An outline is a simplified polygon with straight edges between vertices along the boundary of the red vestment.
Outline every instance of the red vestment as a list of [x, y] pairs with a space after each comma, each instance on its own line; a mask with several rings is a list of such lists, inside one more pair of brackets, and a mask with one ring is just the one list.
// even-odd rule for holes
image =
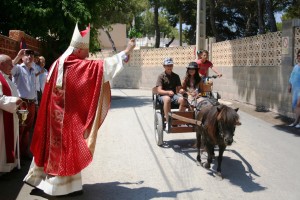
[[[14, 163], [15, 159], [14, 144], [14, 125], [13, 114], [3, 110], [3, 119], [4, 127], [5, 139], [6, 157], [7, 163]], [[12, 92], [9, 85], [1, 73], [0, 74], [0, 81], [2, 85], [2, 90], [4, 95], [8, 96], [12, 96]]]
[[[59, 58], [57, 61], [50, 79], [45, 85], [41, 103], [38, 114], [31, 145], [31, 150], [34, 156], [35, 164], [39, 167], [44, 167], [45, 173], [53, 175], [64, 176], [70, 176], [78, 173], [87, 166], [92, 160], [92, 153], [88, 146], [85, 135], [89, 130], [94, 121], [101, 91], [103, 85], [103, 61], [97, 60], [83, 60], [79, 59], [72, 54], [65, 59], [64, 65], [63, 88], [56, 88], [56, 81], [58, 73]], [[103, 95], [110, 99], [110, 89], [109, 92], [105, 92]], [[108, 113], [105, 109], [104, 117]], [[100, 126], [104, 119], [103, 117], [100, 122]]]

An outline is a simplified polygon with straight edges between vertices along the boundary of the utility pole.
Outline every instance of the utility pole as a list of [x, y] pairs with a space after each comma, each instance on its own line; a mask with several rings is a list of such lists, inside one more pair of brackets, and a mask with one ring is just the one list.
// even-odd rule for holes
[[[206, 38], [206, 0], [197, 0], [197, 8], [196, 33], [196, 51], [198, 50], [202, 50], [206, 48], [205, 46]], [[197, 58], [197, 55], [196, 56]]]

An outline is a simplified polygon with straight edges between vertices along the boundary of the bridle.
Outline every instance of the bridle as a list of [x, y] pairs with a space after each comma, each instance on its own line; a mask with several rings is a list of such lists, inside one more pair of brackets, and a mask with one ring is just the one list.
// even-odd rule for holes
[[219, 132], [218, 130], [220, 138], [223, 139], [224, 137], [224, 133], [222, 125], [222, 124], [218, 119], [217, 123], [218, 127]]

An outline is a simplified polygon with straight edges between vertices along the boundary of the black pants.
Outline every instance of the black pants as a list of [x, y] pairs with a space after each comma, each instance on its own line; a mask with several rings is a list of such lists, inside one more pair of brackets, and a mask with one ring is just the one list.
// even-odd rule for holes
[[40, 106], [42, 95], [42, 91], [37, 91], [38, 105]]

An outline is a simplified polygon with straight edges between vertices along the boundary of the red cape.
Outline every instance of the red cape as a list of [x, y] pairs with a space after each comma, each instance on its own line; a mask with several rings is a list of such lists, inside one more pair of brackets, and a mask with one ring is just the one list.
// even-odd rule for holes
[[92, 154], [84, 138], [85, 131], [89, 129], [94, 119], [101, 90], [103, 74], [103, 62], [99, 60], [81, 60], [71, 54], [64, 62], [64, 68], [63, 87], [59, 89], [55, 87], [56, 83], [59, 59], [55, 66], [49, 82], [45, 84], [44, 92], [39, 110], [35, 127], [31, 146], [31, 150], [33, 154], [36, 165], [40, 167], [44, 167], [44, 171], [49, 174], [63, 176], [68, 176], [76, 174], [86, 167], [92, 160]]

